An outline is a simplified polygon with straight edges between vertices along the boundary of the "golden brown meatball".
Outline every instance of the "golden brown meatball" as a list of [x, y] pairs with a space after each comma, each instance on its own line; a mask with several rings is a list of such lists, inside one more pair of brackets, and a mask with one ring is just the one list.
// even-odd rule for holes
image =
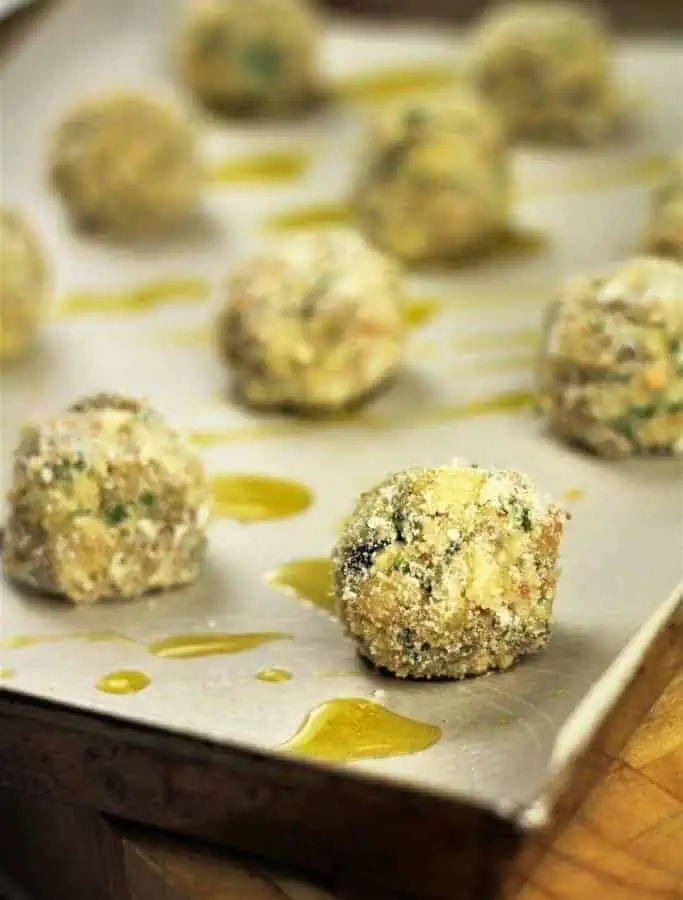
[[201, 174], [192, 131], [181, 113], [170, 104], [135, 93], [114, 93], [82, 102], [67, 114], [56, 130], [51, 155], [52, 181], [75, 223], [84, 228], [112, 233], [123, 237], [161, 233], [177, 226], [195, 212], [198, 206]]
[[437, 468], [409, 469], [392, 475], [362, 495], [334, 550], [336, 606], [343, 625], [363, 656], [400, 677], [428, 678], [439, 677], [458, 678], [510, 667], [520, 656], [540, 650], [549, 640], [556, 587], [558, 552], [565, 514], [559, 507], [540, 498], [527, 477], [513, 470], [492, 470], [458, 463]]
[[334, 411], [358, 403], [385, 382], [399, 364], [405, 340], [405, 329], [399, 307], [402, 286], [395, 266], [351, 231], [333, 231], [287, 238], [275, 248], [243, 263], [230, 278], [230, 298], [217, 326], [220, 349], [243, 399], [256, 406], [308, 412]]
[[464, 136], [447, 121], [435, 122], [433, 128], [422, 130], [408, 128], [373, 154], [356, 187], [355, 204], [360, 228], [372, 243], [392, 256], [409, 263], [448, 261], [479, 252], [493, 242], [507, 229], [510, 214], [511, 194], [509, 159], [504, 151], [490, 153], [484, 152], [479, 140]]
[[186, 584], [196, 579], [205, 547], [205, 527], [210, 507], [210, 496], [201, 463], [179, 434], [146, 404], [126, 398], [99, 394], [76, 404], [58, 419], [24, 429], [15, 457], [13, 481], [8, 497], [10, 513], [5, 536], [4, 563], [7, 573], [25, 583], [63, 596], [76, 604], [91, 603], [106, 597], [136, 597], [150, 590]]
[[551, 429], [566, 439], [604, 457], [683, 453], [683, 266], [671, 261], [644, 258], [632, 261], [608, 275], [581, 279], [569, 285], [560, 300], [550, 307], [540, 362], [540, 401]]
[[312, 5], [306, 0], [197, 0], [188, 6], [179, 41], [179, 61], [182, 77], [188, 87], [210, 104], [243, 111], [279, 110], [303, 104], [319, 91], [318, 57], [319, 24]]
[[0, 361], [11, 360], [21, 355], [31, 343], [46, 312], [48, 293], [48, 276], [46, 263], [38, 239], [27, 221], [17, 212], [2, 207], [0, 211]]
[[613, 83], [611, 42], [599, 19], [584, 7], [562, 2], [531, 3], [521, 2], [496, 7], [484, 17], [473, 40], [471, 56], [471, 73], [476, 83], [498, 108], [514, 137], [525, 139], [547, 141], [593, 143], [609, 135], [622, 118], [623, 108], [616, 94]]

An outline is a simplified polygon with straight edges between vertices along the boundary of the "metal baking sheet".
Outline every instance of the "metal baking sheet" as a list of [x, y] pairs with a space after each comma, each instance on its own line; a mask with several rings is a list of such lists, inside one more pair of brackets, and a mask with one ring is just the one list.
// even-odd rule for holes
[[[58, 298], [78, 289], [112, 290], [169, 277], [207, 278], [212, 287], [207, 301], [171, 304], [145, 313], [54, 317], [34, 354], [2, 375], [2, 488], [7, 487], [13, 447], [22, 421], [55, 413], [76, 396], [102, 389], [148, 396], [178, 427], [225, 432], [227, 440], [202, 449], [208, 473], [245, 472], [293, 477], [313, 490], [316, 502], [300, 516], [249, 526], [217, 518], [210, 527], [210, 552], [201, 581], [185, 591], [79, 609], [2, 584], [2, 638], [114, 630], [142, 642], [179, 633], [281, 631], [293, 636], [240, 654], [179, 661], [157, 658], [135, 643], [68, 641], [1, 650], [0, 668], [14, 670], [3, 688], [142, 723], [277, 753], [317, 705], [335, 697], [364, 697], [443, 729], [440, 742], [418, 754], [348, 763], [346, 769], [466, 798], [531, 823], [542, 818], [544, 789], [584, 743], [677, 603], [682, 568], [683, 520], [681, 468], [676, 462], [609, 464], [569, 451], [543, 436], [529, 411], [467, 415], [472, 402], [533, 388], [528, 334], [537, 330], [542, 307], [563, 275], [628, 256], [639, 244], [646, 216], [648, 178], [683, 141], [680, 100], [682, 42], [637, 40], [619, 47], [620, 79], [637, 98], [638, 127], [620, 143], [599, 151], [519, 152], [519, 225], [547, 235], [545, 251], [525, 258], [494, 260], [452, 272], [409, 277], [410, 291], [442, 297], [437, 317], [413, 333], [407, 364], [395, 387], [373, 405], [382, 427], [348, 423], [285, 429], [218, 398], [228, 381], [210, 348], [174, 341], [170, 335], [184, 329], [191, 334], [212, 319], [232, 261], [264, 244], [266, 217], [301, 205], [345, 196], [362, 147], [362, 108], [341, 103], [300, 122], [226, 124], [198, 115], [197, 126], [207, 158], [304, 145], [313, 153], [314, 166], [298, 183], [206, 188], [207, 227], [166, 244], [131, 247], [73, 235], [45, 182], [45, 154], [51, 126], [67, 105], [87, 91], [126, 84], [176, 94], [168, 59], [168, 40], [177, 5], [163, 0], [70, 0], [59, 6], [2, 71], [2, 188], [5, 201], [24, 209], [39, 227], [50, 255]], [[557, 499], [570, 489], [582, 492], [565, 536], [555, 632], [548, 649], [509, 672], [459, 683], [403, 683], [375, 674], [361, 664], [333, 618], [267, 585], [266, 574], [288, 560], [327, 555], [357, 493], [393, 469], [446, 462], [454, 456], [523, 469]], [[387, 65], [456, 60], [463, 46], [459, 36], [402, 26], [358, 26], [334, 20], [325, 39], [324, 64], [331, 79]], [[140, 669], [152, 678], [150, 688], [136, 695], [112, 696], [95, 690], [97, 678], [115, 669]], [[259, 682], [254, 675], [264, 667], [283, 667], [295, 676], [281, 685]]]

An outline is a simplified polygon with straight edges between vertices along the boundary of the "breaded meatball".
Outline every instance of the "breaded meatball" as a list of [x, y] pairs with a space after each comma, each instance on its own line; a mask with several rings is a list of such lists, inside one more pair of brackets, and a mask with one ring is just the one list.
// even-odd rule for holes
[[233, 375], [235, 387], [241, 398], [253, 406], [304, 412], [328, 412], [358, 404], [382, 385], [394, 372], [399, 363], [405, 340], [405, 327], [400, 313], [401, 279], [393, 263], [367, 245], [360, 236], [350, 231], [328, 231], [291, 237], [256, 258], [249, 259], [235, 270], [229, 282], [229, 300], [218, 322], [219, 349]]
[[52, 181], [75, 223], [86, 229], [112, 233], [122, 237], [162, 233], [176, 227], [198, 209], [201, 173], [192, 130], [183, 115], [171, 104], [135, 93], [113, 93], [86, 100], [70, 111], [56, 129], [51, 154]]
[[13, 210], [2, 208], [0, 212], [0, 361], [13, 359], [21, 355], [33, 340], [39, 325], [46, 312], [49, 288], [47, 267], [38, 239], [26, 219]]
[[653, 192], [648, 240], [649, 251], [658, 255], [670, 257], [683, 261], [683, 152], [662, 181]]
[[375, 111], [370, 121], [369, 140], [371, 154], [381, 153], [385, 148], [415, 137], [422, 137], [434, 131], [445, 131], [452, 134], [458, 134], [475, 142], [482, 153], [492, 158], [507, 151], [507, 136], [502, 119], [495, 107], [476, 90], [465, 83], [451, 89], [416, 97], [402, 98]]
[[409, 469], [390, 476], [361, 497], [334, 550], [336, 605], [342, 623], [364, 658], [400, 677], [427, 678], [441, 677], [458, 678], [510, 667], [520, 656], [540, 650], [549, 640], [556, 587], [558, 551], [565, 515], [560, 508], [539, 497], [527, 476], [511, 470], [489, 470], [456, 462], [447, 467]]
[[491, 153], [484, 152], [480, 140], [462, 134], [460, 126], [445, 116], [434, 120], [428, 129], [409, 127], [399, 130], [394, 140], [388, 140], [371, 155], [367, 166], [356, 187], [355, 204], [360, 228], [372, 243], [389, 254], [409, 263], [448, 261], [483, 250], [507, 229], [510, 214], [511, 188], [508, 154], [503, 151]]
[[197, 0], [189, 4], [181, 29], [178, 52], [181, 75], [188, 87], [210, 104], [240, 111], [276, 111], [304, 104], [319, 91], [318, 50], [320, 26], [312, 5], [306, 0]]
[[473, 39], [470, 68], [474, 81], [499, 109], [512, 135], [520, 139], [573, 143], [591, 143], [601, 140], [614, 131], [624, 112], [613, 85], [612, 49], [609, 37], [598, 17], [585, 6], [561, 2], [528, 3], [520, 2], [493, 8], [483, 19]]
[[77, 604], [88, 604], [108, 597], [131, 598], [152, 590], [184, 585], [196, 579], [205, 548], [205, 528], [210, 508], [210, 494], [201, 464], [182, 437], [145, 403], [117, 396], [99, 395], [76, 403], [61, 417], [44, 424], [25, 428], [15, 455], [13, 482], [8, 497], [10, 513], [5, 535], [4, 564], [8, 574], [32, 586], [60, 595]]
[[683, 453], [683, 266], [673, 261], [646, 258], [636, 259], [603, 276], [579, 279], [568, 286], [559, 300], [550, 307], [539, 366], [541, 404], [551, 429], [567, 440], [604, 457]]

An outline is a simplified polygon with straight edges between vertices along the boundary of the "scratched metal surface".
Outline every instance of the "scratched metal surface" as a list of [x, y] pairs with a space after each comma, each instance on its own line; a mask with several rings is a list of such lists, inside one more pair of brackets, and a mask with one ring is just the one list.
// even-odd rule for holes
[[[500, 261], [451, 274], [411, 277], [411, 289], [444, 295], [441, 313], [413, 336], [407, 366], [397, 386], [376, 404], [395, 424], [384, 429], [338, 426], [286, 436], [237, 441], [203, 450], [208, 472], [256, 472], [294, 477], [315, 490], [316, 504], [299, 517], [247, 527], [219, 519], [212, 524], [207, 567], [198, 585], [166, 595], [84, 609], [22, 594], [3, 582], [0, 626], [3, 636], [115, 629], [143, 642], [180, 632], [283, 630], [293, 638], [238, 655], [179, 661], [158, 659], [134, 644], [69, 642], [0, 651], [0, 667], [16, 671], [3, 687], [140, 722], [276, 752], [312, 708], [331, 697], [380, 695], [389, 709], [442, 726], [442, 740], [420, 754], [352, 763], [348, 769], [461, 796], [508, 813], [532, 805], [551, 775], [580, 746], [673, 606], [681, 576], [682, 520], [681, 469], [676, 463], [609, 465], [576, 454], [543, 437], [530, 413], [424, 422], [423, 411], [532, 387], [531, 366], [512, 371], [489, 365], [497, 355], [519, 352], [520, 333], [537, 328], [542, 307], [559, 277], [627, 255], [636, 247], [644, 224], [647, 190], [639, 177], [682, 142], [679, 95], [682, 44], [644, 41], [620, 48], [622, 79], [639, 90], [641, 126], [624, 142], [602, 153], [519, 154], [520, 223], [549, 233], [548, 252], [524, 260]], [[298, 185], [210, 190], [206, 200], [209, 224], [203, 234], [142, 250], [72, 235], [45, 183], [44, 158], [51, 125], [64, 107], [86, 90], [125, 84], [176, 92], [168, 71], [167, 37], [175, 5], [164, 0], [69, 0], [2, 70], [3, 119], [2, 180], [4, 199], [25, 209], [41, 229], [52, 260], [58, 293], [79, 288], [114, 288], [175, 274], [208, 277], [215, 288], [207, 304], [178, 305], [141, 315], [86, 316], [54, 320], [34, 355], [4, 375], [2, 423], [2, 488], [7, 486], [11, 453], [21, 421], [62, 409], [75, 395], [105, 389], [146, 395], [178, 425], [190, 429], [238, 429], [259, 421], [248, 412], [214, 402], [226, 379], [209, 348], [165, 346], [165, 328], [194, 328], [210, 321], [231, 262], [263, 242], [263, 216], [314, 199], [343, 197], [362, 143], [358, 109], [349, 106], [328, 110], [300, 124], [199, 124], [207, 157], [306, 143], [316, 152], [313, 171]], [[263, 576], [283, 561], [327, 554], [356, 493], [391, 470], [409, 465], [442, 463], [457, 455], [493, 465], [519, 467], [557, 498], [569, 487], [585, 491], [566, 534], [554, 637], [548, 650], [505, 674], [454, 684], [398, 683], [365, 670], [331, 618], [268, 587]], [[352, 27], [336, 22], [325, 43], [325, 66], [332, 76], [398, 61], [448, 59], [460, 46], [442, 32]], [[136, 696], [109, 696], [95, 690], [97, 677], [119, 668], [141, 669], [153, 678], [150, 688]], [[274, 665], [293, 671], [294, 679], [278, 686], [255, 681], [257, 670]], [[476, 344], [475, 335], [509, 334], [508, 346]]]

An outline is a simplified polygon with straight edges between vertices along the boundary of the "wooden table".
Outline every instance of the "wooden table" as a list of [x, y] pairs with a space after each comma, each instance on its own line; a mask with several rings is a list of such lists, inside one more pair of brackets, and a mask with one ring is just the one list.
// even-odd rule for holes
[[[408, 806], [395, 790], [355, 792], [359, 829], [346, 828], [334, 818], [335, 798], [341, 789], [338, 781], [308, 783], [302, 770], [294, 775], [248, 754], [236, 755], [192, 741], [119, 725], [68, 710], [0, 694], [0, 863], [41, 900], [321, 900], [379, 900], [378, 887], [317, 889], [255, 860], [170, 836], [170, 830], [253, 851], [318, 870], [331, 867], [321, 864], [316, 836], [339, 839], [337, 881], [382, 881], [381, 852], [391, 860], [392, 838], [404, 858], [395, 859], [395, 898], [403, 887], [418, 896], [422, 878], [429, 898], [480, 900], [660, 900], [683, 897], [683, 623], [679, 620], [666, 629], [607, 723], [579, 763], [559, 805], [555, 822], [546, 832], [527, 840], [483, 816], [468, 818], [436, 802]], [[629, 3], [623, 9], [670, 9], [669, 25], [680, 24], [681, 0]], [[266, 817], [277, 803], [282, 827], [259, 832], [258, 816]], [[377, 857], [366, 846], [373, 819], [395, 831], [376, 834]], [[238, 817], [229, 808], [219, 817], [217, 800], [238, 797], [243, 806]], [[14, 21], [12, 38], [26, 26], [26, 19]], [[299, 834], [290, 833], [295, 822], [308, 826]], [[0, 47], [11, 39], [6, 28]], [[474, 894], [466, 884], [481, 884]], [[310, 797], [311, 811], [301, 806]]]

